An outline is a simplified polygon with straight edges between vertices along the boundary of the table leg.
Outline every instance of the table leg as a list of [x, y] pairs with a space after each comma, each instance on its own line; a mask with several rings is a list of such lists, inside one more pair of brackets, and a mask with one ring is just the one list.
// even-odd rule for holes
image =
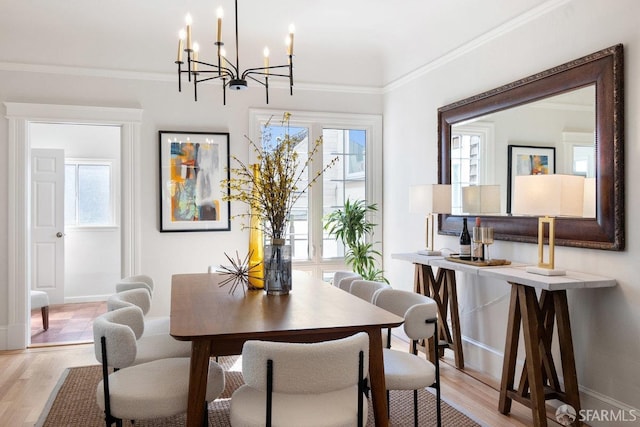
[[387, 407], [385, 378], [384, 373], [383, 350], [382, 336], [379, 329], [368, 330], [370, 343], [369, 354], [369, 378], [371, 386], [371, 392], [375, 423], [377, 427], [388, 427]]
[[508, 393], [513, 389], [518, 346], [521, 316], [520, 308], [518, 300], [518, 290], [517, 285], [512, 284], [509, 312], [507, 327], [506, 340], [499, 400], [499, 411], [503, 414], [507, 414], [510, 412], [512, 400]]
[[522, 312], [522, 319], [527, 366], [526, 366], [530, 391], [531, 406], [533, 418], [533, 422], [535, 426], [545, 427], [547, 425], [545, 401], [543, 378], [541, 366], [541, 358], [539, 345], [541, 340], [539, 323], [540, 315], [540, 310], [536, 294], [534, 288], [521, 285], [514, 285], [519, 288], [519, 301]]
[[[464, 369], [464, 362], [458, 306], [455, 270], [439, 268], [436, 277], [430, 265], [416, 264], [414, 274], [414, 291], [431, 298], [437, 303], [439, 319], [438, 326], [439, 330], [437, 336], [439, 342], [444, 341], [453, 350], [455, 358], [455, 364], [458, 369]], [[433, 362], [433, 349], [435, 338], [430, 338], [427, 343], [419, 342], [421, 349], [427, 353], [429, 360]], [[451, 319], [451, 332], [447, 321], [449, 315]], [[444, 348], [440, 348], [439, 355], [444, 356]]]
[[[580, 413], [580, 400], [572, 339], [569, 317], [566, 291], [562, 290], [553, 293], [556, 314], [558, 335], [558, 340], [560, 348], [566, 398], [566, 403], [570, 404], [576, 411], [576, 413]], [[577, 426], [581, 425], [580, 421], [576, 420]]]
[[194, 340], [192, 343], [192, 350], [190, 366], [187, 417], [186, 423], [187, 427], [200, 427], [202, 424], [205, 407], [206, 392], [210, 353], [211, 355], [211, 342], [208, 340]]
[[455, 364], [457, 368], [464, 369], [464, 361], [461, 337], [461, 332], [458, 307], [456, 279], [454, 270], [447, 270], [445, 274], [447, 290], [449, 297], [449, 313], [451, 317], [452, 338], [453, 342], [452, 344], [455, 358]]

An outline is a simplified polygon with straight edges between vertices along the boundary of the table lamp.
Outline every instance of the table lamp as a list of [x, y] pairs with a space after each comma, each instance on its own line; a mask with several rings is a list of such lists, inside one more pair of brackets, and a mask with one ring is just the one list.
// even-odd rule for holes
[[479, 214], [496, 214], [500, 213], [500, 189], [499, 185], [475, 185], [462, 188], [462, 208], [464, 213]]
[[413, 213], [427, 214], [425, 222], [426, 230], [425, 239], [426, 249], [417, 251], [422, 255], [437, 256], [442, 252], [434, 250], [435, 219], [435, 215], [440, 214], [451, 213], [451, 186], [444, 184], [428, 184], [426, 185], [416, 185], [410, 187], [410, 212]]
[[[580, 217], [583, 215], [584, 177], [572, 175], [550, 174], [552, 175], [528, 175], [515, 177], [514, 194], [512, 213], [516, 215], [535, 215], [540, 216], [538, 223], [538, 267], [527, 267], [527, 271], [532, 273], [550, 276], [565, 275], [566, 271], [554, 268], [555, 226], [555, 217], [562, 216]], [[544, 248], [545, 224], [548, 224], [548, 261], [544, 262]]]

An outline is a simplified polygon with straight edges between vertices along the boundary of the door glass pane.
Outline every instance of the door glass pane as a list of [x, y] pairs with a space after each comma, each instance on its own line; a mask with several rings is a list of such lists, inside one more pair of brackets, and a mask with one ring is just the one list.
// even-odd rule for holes
[[106, 165], [78, 165], [78, 219], [80, 225], [107, 225], [111, 223], [110, 200], [110, 167]]
[[[300, 176], [297, 187], [301, 190], [307, 188], [309, 177], [309, 166], [306, 174], [301, 175], [308, 158], [309, 143], [308, 138], [308, 129], [303, 127], [281, 126], [270, 125], [263, 133], [263, 149], [268, 150], [280, 141], [288, 134], [290, 139], [295, 142], [295, 150], [298, 155], [298, 167], [295, 176]], [[308, 218], [309, 200], [308, 191], [301, 195], [292, 208], [290, 214], [290, 229], [287, 237], [288, 242], [291, 246], [293, 260], [309, 260], [309, 227]]]
[[[323, 176], [323, 216], [343, 207], [345, 200], [366, 200], [366, 131], [357, 129], [332, 129], [324, 128], [323, 133], [323, 165], [328, 163], [337, 156], [339, 160], [334, 167], [326, 171]], [[343, 245], [323, 230], [323, 258], [334, 258], [344, 256], [344, 249]]]

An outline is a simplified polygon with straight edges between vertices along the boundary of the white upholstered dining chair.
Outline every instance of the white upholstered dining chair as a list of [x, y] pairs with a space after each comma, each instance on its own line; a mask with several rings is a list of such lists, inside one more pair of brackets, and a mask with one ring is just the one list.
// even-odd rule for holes
[[369, 338], [366, 333], [358, 333], [346, 338], [309, 344], [274, 342], [250, 340], [244, 344], [242, 354], [242, 370], [245, 383], [232, 394], [230, 414], [231, 425], [235, 427], [264, 426], [294, 427], [317, 426], [362, 426], [366, 422], [368, 407], [364, 400], [368, 370]]
[[332, 282], [333, 285], [348, 292], [351, 284], [353, 280], [362, 279], [362, 276], [352, 271], [335, 271]]
[[[437, 303], [429, 297], [413, 292], [388, 288], [376, 292], [374, 298], [374, 304], [405, 319], [403, 326], [405, 332], [411, 340], [411, 352], [396, 350], [388, 348], [383, 349], [385, 380], [387, 391], [387, 397], [389, 401], [389, 390], [413, 390], [414, 406], [414, 425], [418, 427], [418, 389], [429, 387], [435, 388], [436, 394], [436, 403], [437, 425], [441, 426], [441, 406], [438, 345], [434, 345], [434, 363], [429, 362], [427, 355], [422, 357], [418, 355], [417, 346], [417, 340], [432, 338], [437, 330]], [[386, 346], [390, 347], [389, 339]]]
[[107, 310], [112, 311], [121, 308], [133, 306], [138, 306], [142, 311], [144, 316], [144, 336], [164, 334], [168, 336], [170, 329], [170, 320], [169, 316], [148, 317], [147, 315], [151, 307], [151, 297], [147, 289], [142, 288], [132, 289], [119, 292], [112, 295], [107, 299]]
[[[125, 326], [132, 330], [136, 339], [136, 349], [134, 361], [131, 363], [135, 365], [163, 358], [182, 357], [190, 357], [191, 353], [191, 341], [178, 341], [168, 334], [145, 335], [144, 332], [145, 325], [142, 310], [136, 306], [129, 306], [105, 313], [97, 317], [94, 321], [94, 342], [95, 340], [95, 327], [96, 323], [100, 324], [104, 322], [117, 323]], [[113, 314], [117, 312], [117, 316]]]
[[125, 277], [121, 279], [116, 284], [116, 292], [121, 292], [126, 290], [142, 288], [147, 289], [152, 298], [153, 297], [154, 287], [154, 283], [153, 278], [147, 275], [142, 274]]
[[352, 295], [356, 296], [369, 302], [373, 302], [373, 299], [376, 292], [381, 289], [389, 288], [389, 285], [381, 282], [365, 280], [354, 280], [351, 284], [349, 291]]
[[[109, 312], [95, 319], [93, 326], [95, 358], [102, 364], [102, 379], [96, 389], [96, 402], [105, 415], [105, 422], [107, 427], [114, 423], [121, 427], [123, 419], [134, 420], [168, 417], [186, 412], [188, 401], [190, 358], [186, 357], [160, 359], [136, 365], [138, 358], [139, 342], [133, 329], [127, 325], [132, 317], [136, 317], [135, 312], [141, 311], [136, 307], [127, 307]], [[224, 371], [217, 363], [210, 361], [207, 381], [206, 398], [208, 402], [218, 397], [224, 389]], [[109, 373], [109, 367], [114, 368], [114, 372]], [[203, 418], [207, 417], [206, 406]]]

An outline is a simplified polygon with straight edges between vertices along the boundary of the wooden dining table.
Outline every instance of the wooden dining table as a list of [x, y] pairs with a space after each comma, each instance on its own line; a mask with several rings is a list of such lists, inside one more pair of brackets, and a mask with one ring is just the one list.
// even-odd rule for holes
[[352, 295], [319, 279], [315, 279], [303, 272], [294, 272], [292, 290], [289, 295], [271, 296], [260, 290], [248, 290], [244, 293], [240, 286], [230, 293], [230, 285], [220, 286], [225, 277], [218, 273], [188, 274], [172, 275], [170, 333], [177, 340], [192, 341], [187, 418], [187, 427], [201, 426], [203, 419], [209, 360], [211, 356], [241, 355], [243, 343], [254, 339], [275, 341], [308, 343], [343, 338], [359, 332], [366, 332], [370, 338], [369, 361], [369, 378], [376, 426], [388, 426], [381, 329], [400, 326], [404, 319]]

